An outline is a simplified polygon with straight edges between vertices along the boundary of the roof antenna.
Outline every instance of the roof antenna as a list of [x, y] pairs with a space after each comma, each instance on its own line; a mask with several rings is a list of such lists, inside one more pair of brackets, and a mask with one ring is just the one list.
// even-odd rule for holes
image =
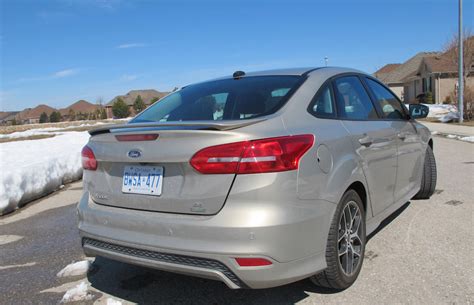
[[244, 76], [245, 74], [245, 72], [243, 71], [235, 71], [233, 74], [233, 78], [237, 80]]

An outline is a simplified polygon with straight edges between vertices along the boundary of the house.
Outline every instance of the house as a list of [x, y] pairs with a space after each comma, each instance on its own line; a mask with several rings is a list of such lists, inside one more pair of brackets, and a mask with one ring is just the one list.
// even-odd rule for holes
[[[409, 76], [405, 80], [408, 88], [415, 87], [415, 83], [420, 86], [418, 88], [420, 93], [432, 92], [433, 97], [433, 102], [439, 104], [444, 102], [448, 103], [453, 102], [456, 100], [458, 84], [458, 67], [454, 61], [448, 56], [450, 55], [445, 53], [438, 56], [428, 58], [424, 58], [417, 72]], [[467, 77], [466, 83], [463, 85], [468, 88], [474, 88], [474, 77]], [[416, 91], [414, 95], [416, 98]]]
[[0, 112], [0, 125], [11, 125], [16, 122], [16, 115], [20, 112], [16, 111], [9, 111], [5, 112]]
[[30, 124], [39, 123], [40, 115], [44, 112], [49, 116], [54, 111], [56, 111], [56, 109], [43, 104], [41, 104], [34, 108], [27, 108], [17, 113], [15, 117], [16, 121], [22, 124]]
[[135, 112], [133, 108], [133, 105], [137, 97], [140, 96], [147, 107], [156, 101], [167, 95], [170, 92], [160, 92], [156, 90], [152, 89], [146, 89], [144, 90], [133, 90], [124, 95], [117, 96], [107, 103], [105, 106], [107, 114], [107, 118], [113, 118], [112, 108], [113, 104], [117, 101], [118, 98], [121, 98], [129, 107], [131, 114], [134, 116]]
[[437, 56], [440, 53], [434, 52], [420, 52], [403, 63], [401, 64], [389, 64], [383, 67], [374, 73], [374, 76], [386, 84], [402, 101], [409, 102], [413, 100], [418, 94], [422, 93], [421, 89], [421, 85], [414, 81], [413, 86], [406, 84], [407, 77], [416, 74], [422, 61], [424, 58]]
[[[102, 106], [91, 103], [85, 100], [80, 100], [64, 108], [60, 109], [59, 111], [63, 120], [74, 120], [87, 119], [90, 117], [90, 113], [96, 115], [98, 111]], [[75, 117], [70, 117], [73, 115]]]
[[[417, 103], [417, 97], [421, 94], [432, 92], [433, 102], [438, 104], [443, 103], [452, 103], [456, 98], [458, 82], [458, 68], [456, 62], [452, 59], [456, 57], [457, 50], [453, 48], [443, 53], [439, 52], [420, 52], [402, 64], [390, 64], [385, 66], [374, 73], [375, 76], [387, 85], [406, 103]], [[474, 35], [465, 40], [464, 44], [470, 46], [464, 49], [471, 53], [465, 56], [465, 65], [471, 72], [465, 83], [465, 87], [472, 92], [474, 89]]]

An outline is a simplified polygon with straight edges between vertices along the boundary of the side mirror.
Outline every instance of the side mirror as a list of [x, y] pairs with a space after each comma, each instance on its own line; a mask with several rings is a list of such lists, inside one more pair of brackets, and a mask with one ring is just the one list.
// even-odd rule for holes
[[409, 111], [411, 118], [415, 119], [420, 118], [426, 118], [429, 112], [429, 107], [425, 105], [419, 104], [410, 104], [409, 107]]

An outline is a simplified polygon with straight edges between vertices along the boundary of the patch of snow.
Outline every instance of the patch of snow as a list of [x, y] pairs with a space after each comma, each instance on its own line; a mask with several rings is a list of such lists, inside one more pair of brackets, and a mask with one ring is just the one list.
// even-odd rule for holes
[[0, 166], [1, 170], [0, 181], [0, 215], [15, 210], [23, 204], [58, 189], [62, 184], [82, 178], [81, 153], [82, 148], [87, 142], [90, 135], [86, 132], [69, 132], [52, 138], [48, 138], [32, 141], [20, 141], [0, 143]]
[[450, 134], [449, 133], [446, 137], [451, 139], [455, 139], [459, 137], [458, 136]]
[[468, 136], [466, 137], [459, 137], [459, 140], [463, 141], [470, 142], [474, 143], [474, 136]]
[[92, 263], [90, 260], [82, 260], [68, 265], [60, 271], [57, 273], [57, 277], [66, 277], [82, 275], [88, 274], [87, 273]]
[[74, 287], [70, 289], [66, 292], [61, 300], [61, 303], [84, 301], [91, 300], [93, 297], [93, 295], [88, 293], [88, 286], [85, 282], [81, 282], [81, 283]]
[[106, 304], [109, 305], [122, 305], [122, 302], [111, 298], [107, 298]]
[[437, 131], [432, 131], [431, 133], [432, 135], [436, 135], [440, 133]]
[[1, 266], [0, 265], [0, 270], [4, 270], [8, 269], [17, 268], [27, 267], [36, 265], [36, 262], [31, 262], [29, 263], [13, 265]]
[[24, 236], [14, 235], [0, 235], [0, 245], [3, 245], [9, 243], [15, 242], [22, 239], [23, 237]]

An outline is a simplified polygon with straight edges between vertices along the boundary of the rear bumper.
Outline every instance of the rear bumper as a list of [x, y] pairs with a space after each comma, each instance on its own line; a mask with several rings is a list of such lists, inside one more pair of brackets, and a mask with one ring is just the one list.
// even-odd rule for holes
[[[79, 226], [85, 254], [91, 256], [101, 256], [120, 261], [167, 271], [203, 277], [223, 281], [229, 288], [266, 288], [282, 285], [308, 277], [326, 268], [325, 255], [326, 241], [330, 222], [335, 204], [323, 201], [300, 201], [296, 203], [278, 204], [228, 201], [219, 214], [211, 216], [194, 216], [141, 211], [99, 205], [90, 200], [89, 193], [85, 192], [78, 206]], [[273, 265], [257, 267], [241, 267], [235, 262], [235, 257], [266, 257]]]

